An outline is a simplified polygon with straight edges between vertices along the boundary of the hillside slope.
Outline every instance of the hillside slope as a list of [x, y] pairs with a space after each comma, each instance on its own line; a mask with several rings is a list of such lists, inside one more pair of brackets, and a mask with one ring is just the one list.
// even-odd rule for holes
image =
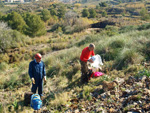
[[[70, 48], [55, 52], [48, 55], [43, 59], [46, 65], [47, 77], [47, 83], [44, 87], [44, 93], [43, 110], [48, 113], [48, 111], [53, 112], [100, 112], [104, 111], [113, 112], [128, 112], [126, 111], [148, 112], [150, 99], [149, 98], [149, 81], [150, 72], [140, 63], [145, 61], [149, 61], [149, 45], [150, 41], [149, 36], [150, 30], [144, 30], [142, 31], [135, 31], [129, 32], [122, 34], [118, 34], [111, 37], [104, 35], [100, 34], [92, 35], [87, 36], [76, 42]], [[30, 61], [22, 61], [20, 64], [13, 67], [6, 72], [1, 72], [1, 84], [5, 83], [10, 87], [4, 88], [0, 90], [1, 96], [1, 111], [6, 113], [15, 111], [18, 112], [32, 112], [31, 107], [25, 107], [23, 103], [24, 92], [30, 91], [31, 86], [31, 82], [29, 78], [28, 71], [28, 66]], [[101, 55], [104, 62], [103, 71], [106, 74], [101, 77], [97, 78], [92, 78], [88, 84], [82, 85], [80, 83], [80, 68], [79, 57], [83, 48], [89, 45], [92, 41], [96, 46], [95, 53]], [[13, 87], [15, 83], [17, 87]]]

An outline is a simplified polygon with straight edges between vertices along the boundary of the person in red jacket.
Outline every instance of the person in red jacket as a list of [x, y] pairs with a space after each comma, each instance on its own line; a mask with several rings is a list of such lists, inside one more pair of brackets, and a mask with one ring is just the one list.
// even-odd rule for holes
[[85, 47], [82, 51], [80, 58], [81, 68], [81, 82], [83, 83], [88, 82], [88, 67], [87, 62], [89, 62], [93, 63], [93, 60], [91, 59], [89, 60], [90, 57], [95, 55], [94, 51], [95, 47], [95, 45], [91, 43], [88, 47]]

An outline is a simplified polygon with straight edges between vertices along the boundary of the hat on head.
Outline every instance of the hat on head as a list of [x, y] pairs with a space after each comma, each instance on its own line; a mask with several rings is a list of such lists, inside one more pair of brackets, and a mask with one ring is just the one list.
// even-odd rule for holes
[[35, 59], [41, 59], [42, 57], [43, 56], [39, 53], [38, 52], [35, 56]]

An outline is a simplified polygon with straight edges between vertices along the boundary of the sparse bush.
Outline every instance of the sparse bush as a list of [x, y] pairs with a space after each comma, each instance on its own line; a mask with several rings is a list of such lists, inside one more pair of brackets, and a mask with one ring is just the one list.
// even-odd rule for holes
[[56, 43], [52, 44], [51, 48], [52, 46], [52, 50], [58, 50], [65, 49], [67, 47], [68, 43]]
[[135, 76], [138, 77], [144, 76], [144, 75], [148, 77], [150, 77], [150, 71], [146, 69], [141, 69], [143, 70], [139, 70], [139, 72], [137, 72]]
[[67, 93], [68, 92], [66, 92], [59, 94], [55, 94], [55, 99], [50, 102], [50, 106], [53, 108], [54, 107], [56, 109], [62, 105], [66, 104], [68, 99], [69, 99], [69, 97]]
[[56, 16], [57, 14], [57, 9], [56, 11], [53, 7], [50, 11], [50, 13], [52, 16]]
[[8, 64], [4, 62], [0, 63], [0, 70], [3, 71], [7, 69], [8, 68]]
[[106, 17], [107, 16], [107, 12], [105, 11], [102, 12], [102, 17]]
[[24, 20], [21, 15], [16, 12], [11, 12], [13, 13], [8, 14], [6, 20], [7, 21], [9, 26], [11, 26], [11, 28], [16, 30], [22, 33], [24, 33], [26, 28], [26, 24]]
[[22, 48], [18, 51], [21, 51], [19, 52], [23, 54], [27, 51], [26, 50], [25, 48]]
[[125, 40], [118, 39], [113, 41], [112, 41], [109, 46], [110, 47], [114, 49], [119, 48], [123, 48], [125, 45]]
[[150, 24], [145, 24], [140, 26], [136, 29], [140, 30], [143, 30], [150, 29]]
[[97, 14], [96, 13], [95, 9], [89, 9], [89, 14], [90, 12], [89, 17], [91, 18], [95, 18]]
[[13, 103], [14, 109], [15, 111], [18, 110], [19, 106], [18, 102], [15, 100]]
[[46, 53], [46, 49], [43, 49], [38, 52], [42, 55], [45, 55]]
[[64, 18], [66, 10], [67, 9], [63, 6], [60, 6], [58, 10], [57, 11], [57, 16], [60, 18]]
[[29, 38], [23, 35], [17, 31], [11, 30], [12, 29], [7, 29], [7, 28], [6, 24], [5, 27], [3, 24], [5, 23], [0, 23], [0, 25], [2, 25], [0, 29], [0, 41], [1, 39], [0, 44], [0, 52], [5, 52], [7, 48], [8, 49], [11, 48], [15, 48], [19, 46], [20, 48], [20, 44], [25, 45], [25, 40]]
[[85, 86], [84, 88], [83, 86], [82, 98], [87, 99], [90, 101], [92, 98], [91, 92], [95, 90], [91, 87], [87, 86]]
[[137, 26], [123, 26], [125, 27], [121, 27], [119, 31], [121, 33], [130, 32], [137, 29]]
[[32, 57], [28, 54], [25, 54], [24, 59], [26, 60], [28, 60]]
[[119, 69], [123, 69], [121, 68], [126, 67], [130, 64], [137, 64], [142, 63], [140, 62], [144, 59], [142, 55], [139, 55], [141, 54], [137, 52], [133, 49], [130, 49], [124, 48], [120, 54], [119, 53], [117, 60], [116, 58], [115, 65], [114, 64], [115, 68]]
[[50, 19], [50, 13], [47, 9], [43, 9], [41, 13], [42, 17], [41, 17], [44, 22], [45, 20], [45, 22]]
[[4, 62], [9, 63], [10, 58], [9, 58], [8, 54], [0, 54], [0, 63]]
[[53, 25], [51, 29], [51, 31], [54, 31], [58, 29], [58, 27], [62, 27], [63, 26], [58, 23], [57, 23]]
[[26, 33], [24, 34], [26, 34], [33, 37], [38, 36], [44, 35], [46, 32], [45, 26], [43, 21], [41, 20], [40, 16], [33, 14], [29, 14], [29, 13], [25, 15], [25, 18], [24, 16], [27, 26]]
[[112, 26], [107, 25], [105, 28], [106, 29], [102, 31], [102, 34], [109, 35], [107, 36], [112, 36], [118, 34], [118, 27]]
[[89, 13], [88, 9], [83, 9], [82, 12], [82, 17], [89, 17], [90, 13]]
[[48, 25], [53, 25], [57, 23], [58, 21], [58, 17], [56, 16], [52, 16], [54, 17], [50, 17], [50, 19], [48, 21]]

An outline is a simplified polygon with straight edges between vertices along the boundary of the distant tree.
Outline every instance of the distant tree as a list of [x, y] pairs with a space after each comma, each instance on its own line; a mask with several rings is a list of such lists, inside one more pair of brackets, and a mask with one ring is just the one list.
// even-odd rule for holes
[[66, 12], [66, 8], [64, 6], [60, 6], [58, 9], [58, 13], [57, 14], [59, 18], [64, 18], [65, 12]]
[[76, 22], [77, 17], [77, 13], [72, 11], [69, 11], [65, 13], [65, 24], [68, 25], [73, 26]]
[[53, 7], [50, 11], [50, 13], [52, 16], [57, 15], [57, 12]]
[[11, 36], [9, 34], [9, 28], [7, 27], [7, 23], [1, 22], [0, 23], [0, 52], [5, 52], [6, 48], [8, 48], [10, 44], [11, 38], [10, 39]]
[[82, 13], [82, 17], [89, 17], [89, 15], [90, 15], [88, 10], [87, 9], [83, 9]]
[[43, 9], [41, 13], [42, 17], [41, 15], [42, 20], [46, 22], [46, 21], [50, 19], [50, 13], [47, 9]]
[[146, 8], [142, 8], [140, 12], [140, 15], [143, 16], [148, 13], [148, 10]]
[[106, 2], [102, 2], [98, 4], [100, 5], [98, 6], [103, 7], [107, 7], [108, 6]]
[[102, 17], [106, 17], [107, 16], [107, 12], [105, 11], [102, 12]]
[[33, 14], [28, 13], [24, 16], [27, 26], [28, 26], [27, 29], [26, 34], [33, 37], [38, 36], [44, 35], [46, 32], [44, 23], [41, 19], [40, 16]]
[[89, 17], [91, 18], [95, 18], [96, 17], [96, 13], [95, 9], [89, 9], [89, 13], [90, 13]]
[[26, 24], [24, 20], [21, 15], [16, 12], [11, 12], [13, 13], [9, 13], [7, 16], [6, 18], [5, 16], [5, 21], [7, 21], [9, 26], [13, 29], [14, 29], [22, 33], [24, 32], [26, 28]]
[[143, 20], [149, 20], [150, 19], [150, 15], [148, 14], [148, 10], [146, 8], [142, 8], [140, 12], [141, 18]]

